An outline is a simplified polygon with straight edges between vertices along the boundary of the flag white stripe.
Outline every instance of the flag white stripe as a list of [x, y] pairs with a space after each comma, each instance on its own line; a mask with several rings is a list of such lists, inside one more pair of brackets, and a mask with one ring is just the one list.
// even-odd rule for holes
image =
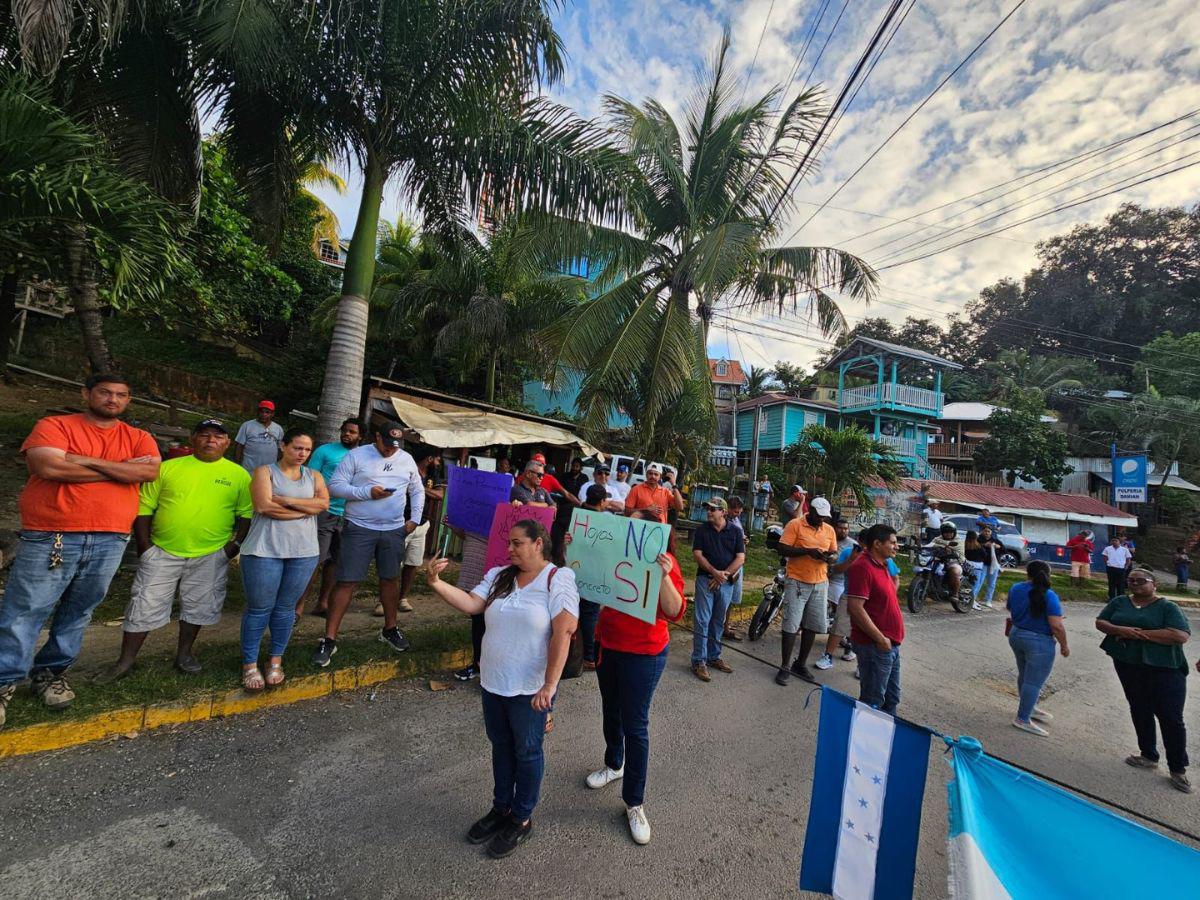
[[962, 832], [949, 840], [950, 897], [966, 900], [1011, 900], [1010, 895], [996, 876], [975, 840], [968, 832]]
[[839, 900], [871, 900], [874, 892], [876, 861], [895, 723], [892, 717], [859, 702], [855, 707], [851, 721], [838, 841], [834, 864], [833, 896]]

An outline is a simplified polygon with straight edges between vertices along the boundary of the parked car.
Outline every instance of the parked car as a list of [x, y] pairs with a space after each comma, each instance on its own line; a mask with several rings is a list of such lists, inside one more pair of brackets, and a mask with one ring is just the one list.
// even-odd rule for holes
[[[1013, 523], [1001, 521], [997, 532], [997, 536], [1006, 549], [1000, 555], [1000, 564], [1006, 568], [1013, 568], [1027, 564], [1031, 557], [1028, 540], [1024, 537]], [[977, 530], [975, 523], [977, 516], [973, 514], [952, 514], [943, 517], [943, 522], [952, 522], [957, 529], [959, 543], [964, 542], [968, 530]]]

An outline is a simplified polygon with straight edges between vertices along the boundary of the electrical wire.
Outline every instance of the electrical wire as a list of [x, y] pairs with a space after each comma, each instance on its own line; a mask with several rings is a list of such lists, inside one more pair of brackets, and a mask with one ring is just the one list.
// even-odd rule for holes
[[1023, 6], [1028, 0], [1018, 0], [1012, 8], [964, 58], [955, 68], [951, 70], [900, 124], [834, 191], [792, 234], [786, 243], [790, 243], [832, 200], [854, 180], [857, 176], [941, 90], [960, 70], [964, 68], [979, 51]]

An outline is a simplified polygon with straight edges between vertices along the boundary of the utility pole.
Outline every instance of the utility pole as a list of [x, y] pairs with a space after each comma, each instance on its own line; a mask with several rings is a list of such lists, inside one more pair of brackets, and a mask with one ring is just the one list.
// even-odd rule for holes
[[734, 451], [731, 458], [730, 469], [729, 492], [733, 493], [735, 489], [737, 471], [738, 449], [737, 397], [736, 390], [733, 395], [732, 406], [732, 443]]

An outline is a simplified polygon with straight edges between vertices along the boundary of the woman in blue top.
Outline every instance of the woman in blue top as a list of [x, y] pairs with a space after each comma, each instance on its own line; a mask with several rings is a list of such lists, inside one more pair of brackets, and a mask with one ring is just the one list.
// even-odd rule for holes
[[1032, 561], [1027, 568], [1027, 580], [1014, 585], [1009, 591], [1007, 601], [1009, 617], [1004, 628], [1017, 663], [1019, 700], [1018, 712], [1012, 724], [1017, 728], [1036, 735], [1047, 736], [1049, 732], [1036, 722], [1046, 723], [1052, 719], [1051, 714], [1038, 708], [1036, 703], [1052, 669], [1056, 640], [1064, 659], [1070, 655], [1063, 623], [1060, 599], [1050, 587], [1050, 568], [1044, 561]]

